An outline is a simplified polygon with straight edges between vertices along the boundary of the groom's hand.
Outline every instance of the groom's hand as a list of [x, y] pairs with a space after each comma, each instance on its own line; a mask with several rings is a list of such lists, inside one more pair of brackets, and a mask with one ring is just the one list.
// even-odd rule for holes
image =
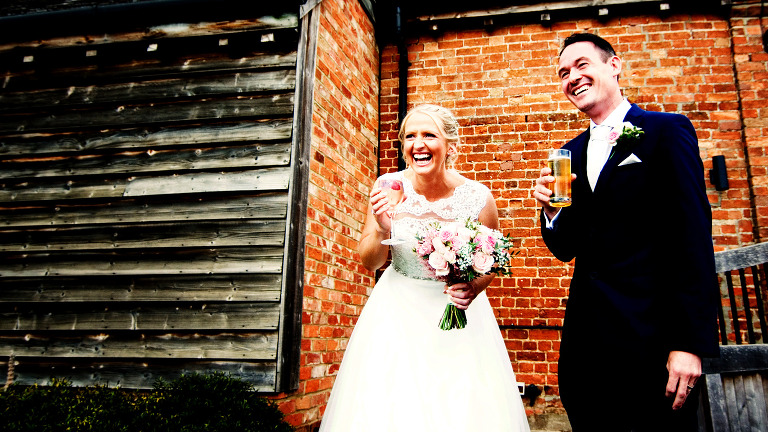
[[672, 406], [673, 410], [677, 410], [681, 408], [685, 402], [687, 397], [699, 378], [702, 372], [701, 361], [700, 357], [691, 353], [680, 351], [671, 351], [668, 358], [667, 368], [669, 372], [669, 379], [666, 388], [666, 397], [675, 397]]
[[[555, 177], [551, 175], [551, 170], [548, 166], [541, 169], [539, 178], [536, 179], [533, 196], [539, 203], [542, 207], [547, 217], [551, 220], [556, 216], [560, 209], [550, 205], [550, 198], [553, 192], [549, 187], [549, 184], [555, 182]], [[571, 174], [572, 181], [576, 179], [576, 174]]]

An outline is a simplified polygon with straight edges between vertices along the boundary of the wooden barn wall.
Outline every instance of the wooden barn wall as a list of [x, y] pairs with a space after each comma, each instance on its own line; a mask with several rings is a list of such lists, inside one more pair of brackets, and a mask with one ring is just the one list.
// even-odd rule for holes
[[134, 388], [151, 387], [157, 378], [171, 379], [182, 373], [223, 371], [247, 379], [260, 391], [280, 391], [280, 338], [285, 336], [283, 297], [296, 287], [285, 287], [286, 279], [299, 280], [295, 268], [284, 268], [291, 201], [288, 195], [296, 161], [291, 159], [299, 32], [298, 15], [290, 14], [213, 26], [196, 25], [131, 34], [53, 39], [0, 46], [3, 81], [0, 90], [0, 359], [14, 359], [15, 382], [47, 384], [52, 376], [69, 378], [78, 386], [96, 383]]

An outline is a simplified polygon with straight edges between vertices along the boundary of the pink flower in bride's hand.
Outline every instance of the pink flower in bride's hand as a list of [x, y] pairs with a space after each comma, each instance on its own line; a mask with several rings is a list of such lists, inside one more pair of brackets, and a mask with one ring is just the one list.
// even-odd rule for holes
[[450, 242], [454, 239], [456, 235], [455, 231], [451, 230], [452, 226], [448, 225], [447, 229], [442, 229], [439, 233], [439, 239], [444, 242]]
[[443, 256], [443, 255], [437, 252], [434, 252], [429, 255], [428, 262], [431, 267], [435, 270], [435, 276], [444, 276], [448, 275], [449, 271], [449, 265], [447, 260]]
[[425, 256], [428, 255], [434, 251], [434, 247], [432, 246], [432, 242], [426, 242], [426, 241], [419, 244], [417, 250], [417, 254], [421, 256]]
[[451, 249], [446, 249], [442, 254], [445, 259], [448, 263], [453, 264], [456, 262], [457, 256], [455, 252]]
[[430, 242], [434, 250], [435, 251], [442, 254], [447, 248], [444, 243], [440, 238], [441, 237], [434, 237]]
[[472, 258], [472, 266], [474, 270], [480, 274], [488, 273], [491, 269], [494, 263], [494, 258], [490, 255], [483, 252], [476, 252]]
[[495, 250], [496, 243], [497, 241], [495, 237], [491, 235], [483, 235], [479, 240], [479, 245], [481, 250], [485, 253], [491, 255]]
[[467, 243], [471, 240], [474, 233], [473, 231], [464, 226], [462, 226], [457, 229], [456, 234], [454, 241], [458, 246], [454, 245], [454, 249], [456, 250], [460, 249], [463, 245]]
[[425, 235], [425, 239], [429, 239], [429, 242], [430, 240], [438, 235], [438, 230], [432, 227], [431, 227], [426, 231]]

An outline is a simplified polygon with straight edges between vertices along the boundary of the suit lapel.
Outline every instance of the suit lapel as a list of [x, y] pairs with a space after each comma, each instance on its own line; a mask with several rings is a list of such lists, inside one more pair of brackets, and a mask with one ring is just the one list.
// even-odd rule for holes
[[[595, 192], [599, 191], [601, 183], [607, 182], [613, 172], [623, 160], [632, 154], [632, 148], [618, 149], [608, 160], [605, 164], [600, 174], [597, 182], [595, 186]], [[632, 106], [625, 117], [623, 121], [632, 123], [635, 126], [642, 128], [642, 118], [645, 112], [633, 103]], [[640, 144], [642, 141], [642, 136], [639, 142], [635, 143], [635, 146]]]
[[[589, 136], [589, 127], [587, 130], [575, 138], [572, 142], [572, 172], [577, 173], [577, 178], [575, 182], [586, 186], [585, 188], [590, 193], [592, 192], [587, 179], [587, 148]], [[578, 187], [576, 183], [573, 187]]]

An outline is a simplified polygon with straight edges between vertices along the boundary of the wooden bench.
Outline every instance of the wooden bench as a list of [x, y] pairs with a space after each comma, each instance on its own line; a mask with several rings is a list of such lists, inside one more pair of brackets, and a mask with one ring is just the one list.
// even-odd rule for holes
[[719, 322], [721, 345], [720, 349], [721, 357], [716, 359], [704, 359], [699, 416], [699, 432], [715, 432], [768, 431], [768, 345], [764, 345], [766, 330], [765, 302], [767, 289], [766, 264], [768, 260], [768, 242], [716, 253], [717, 285], [722, 301], [719, 310]]

